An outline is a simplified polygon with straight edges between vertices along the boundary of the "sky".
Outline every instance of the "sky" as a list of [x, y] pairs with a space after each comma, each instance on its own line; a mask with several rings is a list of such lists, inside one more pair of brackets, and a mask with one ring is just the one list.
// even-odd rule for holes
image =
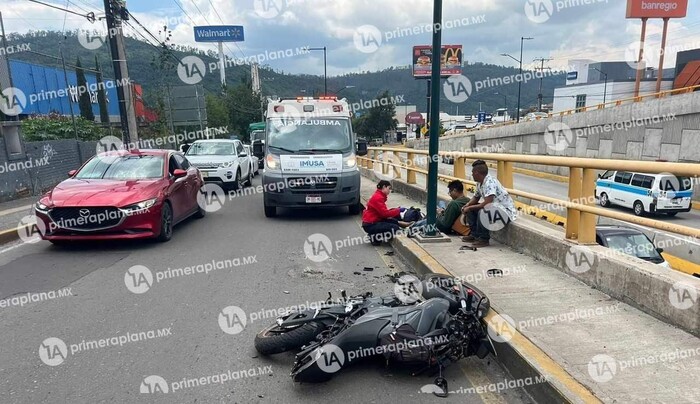
[[[429, 0], [129, 0], [126, 7], [157, 38], [164, 24], [171, 30], [171, 43], [198, 47], [203, 50], [217, 50], [216, 44], [194, 42], [193, 26], [220, 25], [240, 25], [244, 27], [244, 42], [226, 43], [223, 51], [230, 57], [254, 59], [262, 64], [288, 73], [323, 74], [323, 52], [300, 53], [303, 47], [327, 47], [328, 74], [332, 76], [354, 72], [379, 70], [394, 66], [411, 65], [411, 50], [414, 45], [430, 45], [433, 2]], [[533, 37], [524, 42], [523, 64], [528, 68], [535, 67], [537, 58], [552, 58], [545, 65], [557, 70], [567, 70], [571, 59], [590, 59], [596, 61], [625, 61], [635, 57], [640, 37], [641, 20], [625, 18], [626, 0], [443, 0], [443, 44], [462, 44], [466, 61], [516, 66], [516, 61], [500, 54], [507, 53], [519, 59], [520, 37]], [[72, 30], [95, 26], [84, 18], [26, 0], [0, 0], [0, 4], [6, 32], [27, 32], [31, 30]], [[686, 18], [670, 20], [665, 68], [674, 67], [676, 51], [700, 48], [700, 0], [690, 0]], [[89, 11], [104, 15], [103, 0], [40, 0], [47, 3], [83, 14]], [[649, 20], [647, 35], [648, 62], [656, 67], [661, 40], [662, 20]], [[133, 28], [126, 27], [126, 34], [140, 38]]]

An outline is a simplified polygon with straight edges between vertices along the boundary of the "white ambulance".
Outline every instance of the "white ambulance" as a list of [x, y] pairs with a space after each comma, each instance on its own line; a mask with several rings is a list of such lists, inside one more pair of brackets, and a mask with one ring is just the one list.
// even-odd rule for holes
[[264, 209], [266, 217], [276, 217], [278, 207], [287, 208], [335, 207], [348, 206], [350, 214], [357, 214], [361, 211], [360, 198], [360, 174], [355, 156], [367, 154], [367, 145], [365, 141], [358, 141], [352, 129], [350, 108], [345, 99], [339, 100], [335, 97], [299, 97], [293, 99], [271, 100], [268, 104], [266, 118], [265, 147], [265, 161], [262, 179], [264, 190]]

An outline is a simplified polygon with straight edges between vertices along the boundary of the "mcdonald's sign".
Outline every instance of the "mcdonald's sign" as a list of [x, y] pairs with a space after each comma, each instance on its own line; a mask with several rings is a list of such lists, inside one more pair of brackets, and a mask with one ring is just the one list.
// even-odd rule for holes
[[[462, 45], [442, 45], [441, 52], [441, 67], [440, 76], [445, 77], [453, 75], [458, 75], [462, 73], [462, 66], [463, 56]], [[414, 78], [431, 78], [433, 56], [432, 46], [427, 45], [423, 46], [413, 46], [413, 74]]]

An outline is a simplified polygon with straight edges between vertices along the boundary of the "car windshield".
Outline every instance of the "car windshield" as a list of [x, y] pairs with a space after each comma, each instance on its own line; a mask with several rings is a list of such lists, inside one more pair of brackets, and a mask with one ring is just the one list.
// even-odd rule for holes
[[284, 151], [298, 152], [300, 150], [315, 150], [330, 152], [348, 152], [352, 150], [352, 139], [349, 119], [325, 119], [296, 120], [271, 119], [268, 138], [268, 147], [280, 149]]
[[164, 158], [161, 156], [149, 155], [128, 155], [124, 156], [99, 156], [92, 159], [76, 174], [74, 178], [79, 179], [110, 179], [119, 180], [148, 179], [159, 178], [163, 176], [164, 168], [163, 170]]
[[607, 246], [612, 249], [642, 259], [652, 261], [664, 261], [654, 246], [646, 236], [642, 234], [617, 234], [613, 235], [605, 236]]
[[263, 131], [253, 131], [251, 134], [251, 142], [252, 142], [256, 140], [264, 140], [265, 134], [265, 132]]
[[235, 145], [233, 143], [225, 142], [195, 142], [187, 151], [186, 155], [190, 156], [205, 155], [232, 155], [236, 154], [234, 148]]

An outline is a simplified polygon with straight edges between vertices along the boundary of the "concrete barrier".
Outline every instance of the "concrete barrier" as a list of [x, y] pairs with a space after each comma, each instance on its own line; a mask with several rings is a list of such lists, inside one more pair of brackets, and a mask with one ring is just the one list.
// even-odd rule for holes
[[[696, 301], [700, 295], [700, 279], [629, 256], [612, 253], [610, 249], [598, 245], [582, 246], [564, 239], [563, 229], [524, 216], [500, 231], [492, 233], [492, 238], [518, 251], [545, 262], [616, 299], [627, 303], [652, 316], [700, 337], [700, 305], [695, 304], [684, 310], [672, 304], [671, 293], [678, 293], [678, 284], [693, 290]], [[426, 190], [399, 180], [392, 180], [393, 190], [419, 202], [424, 205], [428, 199]], [[567, 254], [571, 254], [573, 249], [592, 257], [590, 268], [581, 273], [572, 271], [567, 264]], [[362, 175], [374, 180], [379, 179], [374, 171], [362, 168]], [[447, 201], [446, 197], [438, 196], [438, 199]]]

